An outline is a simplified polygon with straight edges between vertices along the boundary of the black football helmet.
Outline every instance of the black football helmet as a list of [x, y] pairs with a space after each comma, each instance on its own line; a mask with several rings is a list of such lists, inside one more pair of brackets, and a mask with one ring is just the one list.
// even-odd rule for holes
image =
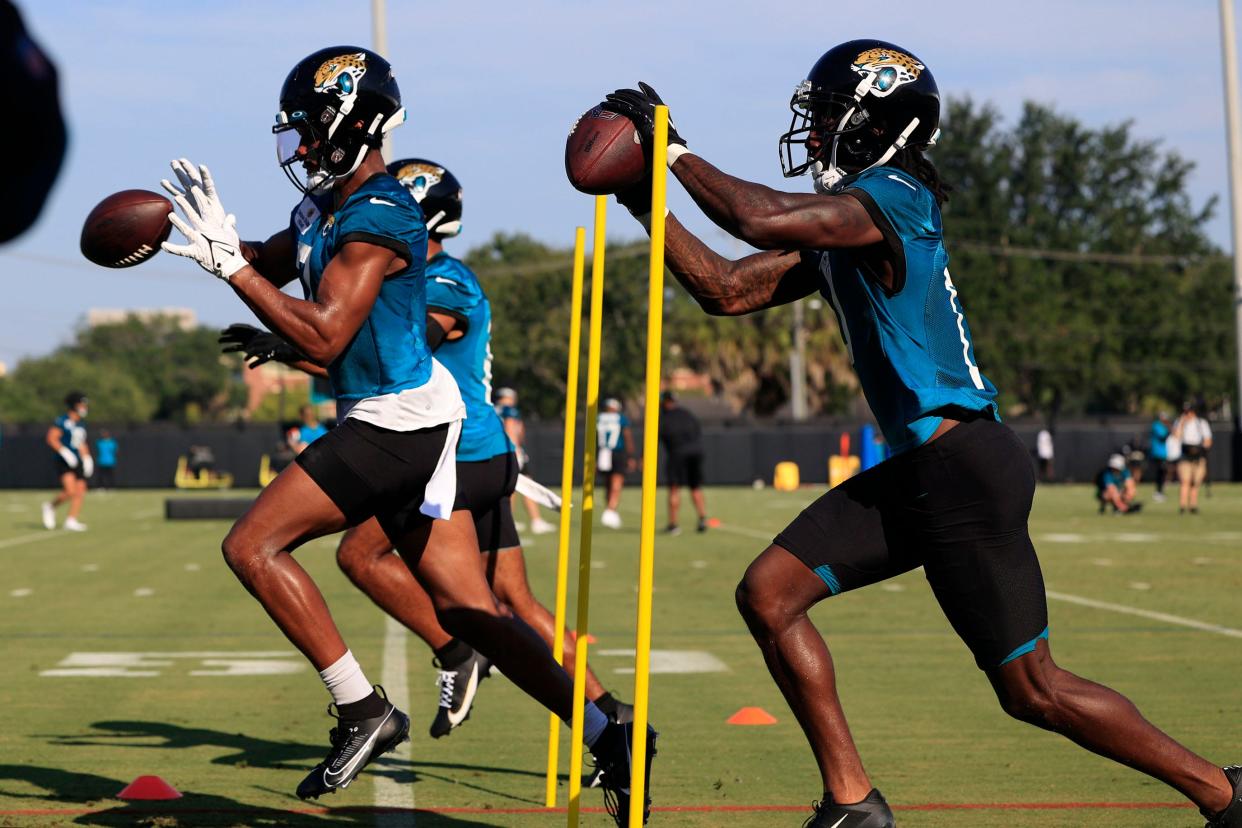
[[421, 206], [429, 233], [433, 238], [442, 239], [458, 235], [461, 230], [463, 188], [454, 175], [442, 166], [434, 162], [418, 158], [409, 158], [391, 162], [386, 169], [404, 186]]
[[[288, 75], [280, 91], [279, 110], [273, 131], [277, 136], [278, 162], [288, 177], [303, 192], [328, 189], [335, 181], [349, 176], [358, 168], [369, 149], [380, 147], [387, 132], [404, 122], [405, 114], [399, 89], [388, 60], [362, 47], [340, 46], [322, 49], [301, 60]], [[306, 176], [302, 180], [294, 167], [300, 163]]]
[[[791, 178], [812, 171], [816, 190], [830, 193], [844, 177], [884, 163], [903, 147], [927, 148], [934, 144], [939, 132], [940, 99], [936, 81], [926, 65], [906, 49], [884, 41], [864, 39], [845, 42], [824, 53], [791, 98], [790, 107], [793, 112], [790, 128], [778, 141], [784, 175]], [[794, 145], [802, 146], [807, 154], [803, 163], [794, 163]]]

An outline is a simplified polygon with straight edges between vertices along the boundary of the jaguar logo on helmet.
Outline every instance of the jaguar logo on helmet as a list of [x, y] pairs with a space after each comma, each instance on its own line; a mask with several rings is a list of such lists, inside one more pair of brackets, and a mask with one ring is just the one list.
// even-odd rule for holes
[[442, 180], [444, 172], [443, 168], [425, 163], [416, 162], [405, 165], [398, 170], [394, 177], [411, 192], [416, 201], [421, 203], [428, 190]]
[[343, 99], [351, 98], [356, 95], [359, 82], [367, 71], [366, 61], [367, 55], [363, 52], [335, 56], [323, 62], [316, 71], [314, 78], [314, 91], [319, 93], [328, 92], [335, 92]]
[[883, 48], [872, 48], [861, 53], [853, 62], [853, 70], [864, 77], [874, 73], [875, 79], [870, 89], [871, 94], [880, 97], [886, 97], [900, 86], [917, 80], [925, 66], [909, 55], [893, 49]]

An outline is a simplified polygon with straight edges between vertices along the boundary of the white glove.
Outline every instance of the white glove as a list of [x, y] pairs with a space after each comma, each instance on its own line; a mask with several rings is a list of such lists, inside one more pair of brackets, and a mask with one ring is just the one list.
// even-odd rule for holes
[[94, 462], [92, 456], [83, 456], [82, 461], [82, 466], [84, 477], [89, 478], [93, 476], [94, 468]]
[[62, 447], [58, 449], [58, 454], [71, 469], [77, 467], [78, 463], [78, 458], [70, 449], [62, 445]]
[[186, 217], [184, 221], [174, 212], [169, 214], [170, 221], [187, 239], [188, 245], [177, 245], [164, 241], [160, 247], [170, 253], [194, 259], [206, 270], [227, 281], [248, 264], [242, 254], [234, 215], [226, 213], [218, 196], [211, 174], [205, 164], [196, 167], [183, 157], [170, 163], [179, 183], [179, 187], [166, 179], [161, 181], [162, 186], [169, 192]]

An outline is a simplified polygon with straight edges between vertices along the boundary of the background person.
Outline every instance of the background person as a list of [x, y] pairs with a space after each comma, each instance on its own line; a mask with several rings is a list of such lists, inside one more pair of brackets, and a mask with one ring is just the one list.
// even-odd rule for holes
[[328, 433], [327, 429], [319, 420], [315, 407], [309, 404], [303, 404], [299, 410], [301, 424], [290, 429], [286, 433], [286, 441], [295, 455], [302, 453], [311, 443]]
[[[517, 406], [518, 398], [517, 392], [513, 388], [503, 387], [495, 392], [495, 407], [501, 419], [506, 434], [513, 445], [519, 461], [521, 471], [529, 471], [530, 459], [525, 449], [525, 429], [520, 411]], [[546, 534], [557, 530], [554, 525], [542, 519], [538, 505], [529, 499], [515, 493], [512, 497], [513, 503], [521, 496], [529, 519], [531, 531], [535, 534]]]
[[1039, 462], [1040, 480], [1044, 482], [1051, 482], [1054, 470], [1054, 441], [1052, 431], [1048, 428], [1043, 428], [1038, 433], [1036, 439], [1036, 454]]
[[1168, 459], [1167, 442], [1171, 432], [1171, 426], [1169, 414], [1162, 410], [1152, 422], [1150, 430], [1148, 456], [1155, 488], [1153, 496], [1154, 501], [1161, 502], [1166, 499], [1163, 490], [1168, 474]]
[[118, 443], [108, 430], [101, 430], [100, 436], [95, 445], [95, 457], [96, 473], [94, 485], [97, 490], [102, 491], [115, 487], [115, 470], [118, 452]]
[[1125, 514], [1138, 511], [1142, 505], [1134, 501], [1137, 490], [1137, 484], [1122, 454], [1114, 453], [1109, 458], [1107, 466], [1097, 476], [1097, 498], [1099, 505], [1099, 513], [1103, 515], [1110, 506], [1115, 513]]
[[622, 402], [614, 397], [604, 401], [604, 410], [597, 415], [597, 470], [606, 477], [607, 485], [606, 506], [601, 516], [601, 524], [612, 529], [620, 529], [622, 525], [621, 517], [617, 511], [626, 473], [634, 470], [638, 464], [631, 451], [634, 445], [630, 422], [624, 413]]
[[42, 522], [46, 529], [55, 529], [55, 508], [68, 501], [70, 507], [62, 528], [71, 531], [85, 531], [87, 527], [77, 520], [87, 489], [87, 480], [93, 473], [94, 462], [89, 449], [84, 421], [88, 412], [88, 400], [82, 392], [72, 392], [65, 397], [66, 412], [57, 418], [47, 432], [46, 439], [47, 444], [57, 456], [58, 475], [62, 489], [53, 501], [42, 503]]
[[679, 532], [678, 520], [681, 486], [689, 487], [693, 503], [698, 516], [697, 531], [704, 532], [708, 529], [705, 499], [702, 489], [703, 448], [700, 423], [692, 413], [678, 405], [676, 395], [671, 391], [664, 391], [661, 395], [661, 411], [659, 427], [659, 440], [666, 453], [668, 493], [668, 508], [669, 522], [665, 532], [675, 534]]
[[1198, 514], [1199, 488], [1206, 478], [1208, 453], [1212, 444], [1212, 432], [1207, 420], [1199, 416], [1194, 403], [1188, 402], [1183, 406], [1183, 412], [1173, 426], [1172, 435], [1180, 442], [1181, 454], [1177, 466], [1180, 485], [1179, 500], [1179, 513]]

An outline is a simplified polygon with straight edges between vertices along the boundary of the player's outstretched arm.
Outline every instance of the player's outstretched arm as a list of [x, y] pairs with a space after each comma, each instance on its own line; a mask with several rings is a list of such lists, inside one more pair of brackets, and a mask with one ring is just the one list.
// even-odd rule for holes
[[712, 221], [732, 235], [760, 249], [826, 249], [864, 246], [883, 241], [883, 236], [861, 202], [849, 195], [831, 195], [788, 193], [726, 174], [702, 158], [686, 152], [670, 168], [696, 203]]
[[340, 354], [352, 339], [371, 310], [385, 277], [405, 264], [391, 249], [364, 242], [349, 242], [337, 253], [324, 270], [315, 301], [297, 299], [282, 292], [253, 268], [242, 268], [228, 282], [262, 321], [316, 365], [325, 367]]
[[[727, 259], [713, 250], [680, 224], [673, 214], [666, 216], [665, 237], [665, 261], [675, 277], [708, 314], [722, 316], [737, 316], [793, 302], [815, 292], [819, 285], [817, 267], [797, 250], [767, 250], [735, 260]], [[618, 198], [634, 212], [632, 197], [622, 194]], [[645, 223], [649, 216], [639, 218]]]
[[[882, 241], [883, 237], [862, 204], [851, 196], [788, 193], [726, 174], [692, 152], [670, 119], [668, 134], [668, 163], [671, 170], [705, 214], [726, 232], [762, 250], [811, 250], [865, 246]], [[638, 89], [622, 89], [608, 95], [601, 107], [630, 118], [651, 159], [651, 145], [654, 140], [654, 110], [664, 102], [652, 87], [640, 81]]]

